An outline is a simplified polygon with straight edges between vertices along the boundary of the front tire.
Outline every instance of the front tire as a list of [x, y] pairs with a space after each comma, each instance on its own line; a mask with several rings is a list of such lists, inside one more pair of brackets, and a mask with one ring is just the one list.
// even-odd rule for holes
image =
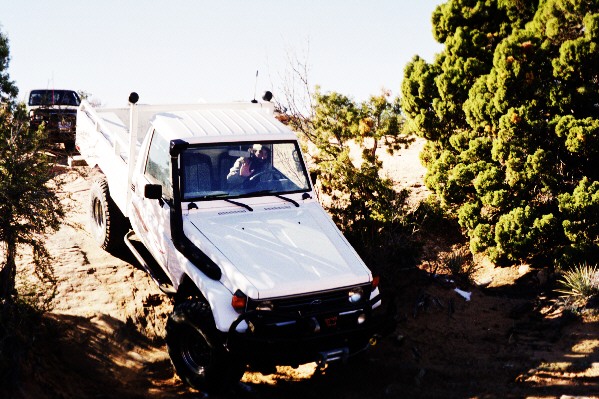
[[231, 387], [240, 380], [244, 372], [244, 367], [225, 350], [218, 336], [213, 317], [210, 308], [206, 303], [195, 300], [189, 300], [176, 306], [167, 323], [166, 329], [167, 333], [166, 340], [170, 357], [177, 373], [184, 382], [201, 391], [221, 391], [228, 387]]

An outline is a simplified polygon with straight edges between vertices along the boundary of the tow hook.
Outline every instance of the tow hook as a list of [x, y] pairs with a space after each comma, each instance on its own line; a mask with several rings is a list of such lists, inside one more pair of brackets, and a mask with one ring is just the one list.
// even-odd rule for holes
[[369, 341], [369, 346], [372, 346], [370, 347], [377, 345], [378, 341], [381, 337], [380, 335], [376, 334], [372, 336]]

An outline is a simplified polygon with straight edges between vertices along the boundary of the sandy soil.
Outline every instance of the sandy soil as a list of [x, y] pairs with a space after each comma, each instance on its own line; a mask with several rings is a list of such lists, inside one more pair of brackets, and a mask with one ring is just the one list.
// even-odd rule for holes
[[[309, 398], [599, 398], [599, 317], [571, 317], [552, 304], [542, 271], [532, 270], [525, 265], [511, 268], [496, 268], [484, 261], [477, 261], [476, 279], [481, 286], [451, 282], [444, 276], [438, 276], [443, 257], [460, 243], [434, 241], [418, 268], [396, 272], [386, 286], [397, 293], [398, 316], [396, 332], [382, 340], [371, 351], [343, 367], [317, 372], [314, 363], [295, 369], [280, 367], [275, 375], [246, 372], [241, 386], [232, 387], [229, 394], [209, 397]], [[207, 396], [184, 385], [173, 372], [164, 343], [164, 327], [172, 305], [126, 252], [113, 256], [99, 249], [85, 229], [90, 181], [87, 167], [64, 167], [60, 176], [65, 182], [63, 197], [70, 210], [61, 231], [47, 237], [47, 245], [54, 258], [58, 282], [52, 310], [44, 318], [47, 333], [36, 345], [37, 352], [21, 380], [20, 389], [9, 396], [0, 388], [0, 397], [33, 398], [198, 398]], [[399, 185], [411, 188], [419, 195], [427, 194], [422, 182], [424, 171], [417, 159], [422, 143], [418, 141], [412, 148], [385, 162], [386, 167]], [[20, 263], [21, 270], [27, 270], [28, 258], [23, 256]]]

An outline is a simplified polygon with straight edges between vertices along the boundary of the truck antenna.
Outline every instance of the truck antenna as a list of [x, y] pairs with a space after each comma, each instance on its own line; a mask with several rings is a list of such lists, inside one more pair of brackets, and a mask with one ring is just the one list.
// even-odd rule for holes
[[254, 103], [257, 103], [258, 101], [256, 99], [256, 91], [258, 76], [258, 71], [257, 69], [256, 74], [255, 82], [254, 95], [253, 100], [250, 102]]

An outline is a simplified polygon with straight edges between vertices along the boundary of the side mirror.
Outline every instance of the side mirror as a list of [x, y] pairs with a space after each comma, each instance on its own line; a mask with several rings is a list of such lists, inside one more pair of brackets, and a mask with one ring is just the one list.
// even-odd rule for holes
[[144, 187], [144, 197], [150, 199], [161, 199], [162, 197], [162, 186], [159, 184], [146, 184]]

